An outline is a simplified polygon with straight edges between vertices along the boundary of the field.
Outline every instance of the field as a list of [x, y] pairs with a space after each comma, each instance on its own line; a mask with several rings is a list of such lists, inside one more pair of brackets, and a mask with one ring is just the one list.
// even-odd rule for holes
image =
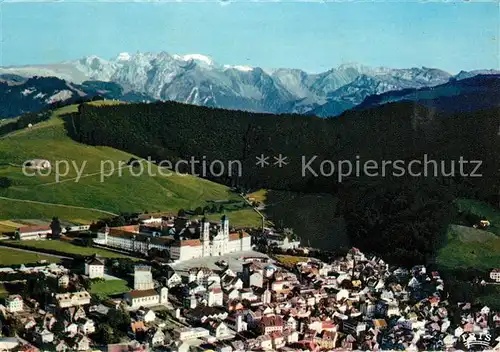
[[130, 291], [130, 289], [127, 285], [127, 282], [124, 280], [119, 279], [115, 280], [109, 280], [96, 282], [92, 283], [90, 291], [91, 293], [104, 295], [109, 296], [120, 294]]
[[438, 265], [448, 269], [467, 268], [471, 267], [478, 269], [490, 270], [495, 267], [500, 263], [500, 237], [491, 232], [458, 225], [450, 225], [447, 236], [447, 244], [438, 252], [437, 261]]
[[[245, 208], [247, 209], [242, 209], [225, 212], [225, 213], [229, 219], [230, 226], [241, 227], [249, 227], [260, 228], [262, 225], [262, 221], [260, 215], [255, 212], [252, 208]], [[220, 220], [223, 215], [222, 213], [213, 213], [211, 214], [207, 214], [206, 217], [209, 221], [216, 222], [220, 221]], [[203, 216], [193, 216], [192, 219], [198, 219]]]
[[276, 260], [282, 264], [283, 265], [290, 268], [294, 267], [297, 263], [302, 262], [306, 262], [310, 259], [306, 257], [305, 257], [286, 255], [276, 255]]
[[59, 251], [64, 253], [73, 254], [78, 254], [88, 256], [95, 254], [104, 258], [111, 258], [128, 257], [125, 255], [106, 250], [98, 248], [90, 247], [84, 247], [71, 244], [72, 243], [56, 240], [27, 240], [25, 241], [8, 241], [8, 243], [12, 243], [27, 246], [34, 249], [50, 249]]
[[246, 198], [250, 200], [251, 201], [255, 201], [261, 203], [265, 203], [267, 198], [267, 190], [263, 189], [261, 189], [259, 190], [247, 195]]
[[[125, 164], [133, 155], [112, 148], [86, 145], [75, 142], [67, 134], [66, 126], [72, 126], [72, 121], [68, 114], [77, 112], [77, 105], [62, 108], [56, 111], [51, 119], [37, 124], [30, 129], [25, 129], [13, 132], [0, 138], [0, 157], [3, 163], [0, 167], [0, 176], [8, 177], [14, 182], [8, 189], [0, 189], [0, 220], [30, 218], [50, 219], [56, 215], [62, 220], [79, 223], [87, 223], [100, 218], [108, 217], [121, 212], [176, 212], [180, 209], [194, 209], [199, 206], [205, 206], [209, 201], [226, 200], [242, 200], [239, 196], [233, 193], [225, 186], [192, 176], [179, 175], [161, 176], [155, 164], [143, 162], [143, 174], [135, 176], [140, 169], [131, 169]], [[30, 177], [23, 174], [21, 164], [30, 159], [46, 159], [50, 161], [52, 168], [47, 176], [35, 175]], [[234, 217], [240, 226], [246, 223], [245, 214], [236, 212]], [[249, 224], [255, 223], [255, 218], [248, 218]], [[78, 206], [86, 209], [69, 208], [64, 206]], [[55, 171], [58, 166], [60, 175], [57, 179]], [[45, 202], [50, 204], [31, 203], [27, 201]]]
[[[0, 221], [0, 235], [9, 234], [13, 232], [17, 228], [21, 226], [22, 225], [11, 221]], [[0, 200], [0, 207], [2, 206], [2, 202]]]
[[49, 262], [59, 262], [59, 258], [47, 255], [32, 253], [28, 252], [20, 251], [10, 248], [0, 247], [0, 266], [7, 266], [11, 265], [22, 264], [35, 263], [42, 260], [46, 260]]
[[487, 230], [500, 236], [500, 212], [492, 206], [488, 204], [483, 202], [470, 199], [459, 199], [455, 201], [457, 209], [462, 212], [467, 213], [473, 214], [480, 217], [483, 217], [490, 221], [490, 226]]

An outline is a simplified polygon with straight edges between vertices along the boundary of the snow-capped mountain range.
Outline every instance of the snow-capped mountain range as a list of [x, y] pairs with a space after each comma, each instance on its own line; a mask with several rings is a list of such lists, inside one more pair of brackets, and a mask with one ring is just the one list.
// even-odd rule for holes
[[[0, 75], [56, 77], [78, 85], [88, 81], [113, 82], [123, 87], [123, 91], [137, 93], [142, 99], [146, 96], [152, 99], [177, 101], [185, 103], [224, 108], [275, 113], [298, 113], [315, 114], [321, 116], [334, 116], [361, 103], [368, 96], [401, 89], [431, 87], [448, 82], [454, 76], [442, 70], [424, 67], [404, 69], [374, 68], [356, 64], [345, 64], [322, 73], [311, 74], [301, 70], [284, 68], [268, 70], [257, 67], [223, 65], [204, 55], [196, 54], [179, 56], [160, 51], [160, 53], [120, 53], [115, 59], [108, 60], [95, 56], [55, 64], [0, 68]], [[460, 79], [491, 71], [463, 72], [454, 77]]]

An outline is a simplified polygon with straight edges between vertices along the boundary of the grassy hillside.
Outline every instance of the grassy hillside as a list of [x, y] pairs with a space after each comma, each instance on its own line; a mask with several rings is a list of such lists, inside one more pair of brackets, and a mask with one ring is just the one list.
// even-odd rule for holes
[[124, 258], [129, 256], [103, 249], [99, 248], [78, 246], [71, 243], [60, 240], [48, 240], [44, 241], [34, 240], [25, 240], [23, 241], [8, 241], [9, 243], [26, 246], [35, 249], [55, 250], [57, 251], [70, 254], [76, 254], [88, 256], [96, 254], [101, 257], [106, 258]]
[[[475, 269], [488, 271], [497, 267], [500, 262], [500, 211], [487, 203], [471, 199], [456, 199], [455, 204], [458, 211], [458, 216], [450, 226], [449, 225], [445, 246], [439, 250], [437, 257], [437, 264], [446, 269], [475, 268]], [[474, 215], [480, 218], [485, 218], [489, 220], [491, 225], [485, 230], [473, 228], [471, 223], [467, 223], [466, 219], [468, 214]]]
[[[152, 164], [144, 163], [144, 174], [135, 177], [139, 170], [132, 170], [126, 166], [119, 169], [119, 163], [125, 164], [133, 155], [108, 147], [95, 147], [78, 143], [67, 136], [63, 118], [65, 114], [77, 111], [77, 105], [72, 105], [57, 110], [51, 119], [26, 129], [13, 132], [0, 138], [0, 176], [8, 177], [13, 183], [8, 189], [0, 189], [0, 197], [83, 207], [90, 209], [77, 209], [47, 204], [29, 203], [0, 198], [0, 219], [47, 218], [58, 216], [64, 220], [83, 223], [110, 215], [97, 210], [115, 213], [125, 212], [160, 211], [176, 211], [181, 208], [192, 209], [198, 206], [203, 206], [209, 201], [218, 200], [239, 199], [227, 187], [205, 180], [191, 176], [178, 175], [166, 176], [159, 175], [158, 168]], [[52, 166], [52, 173], [46, 176], [37, 175], [32, 177], [24, 175], [20, 166], [28, 159], [48, 159]], [[67, 161], [70, 165], [69, 170], [60, 162], [60, 178], [56, 179], [55, 170], [57, 161]], [[115, 173], [109, 177], [102, 176], [114, 167]], [[246, 222], [241, 220], [241, 214], [236, 214], [239, 223]], [[82, 170], [78, 179], [78, 170]]]
[[471, 199], [457, 199], [455, 203], [459, 212], [472, 214], [476, 216], [481, 218], [485, 218], [490, 221], [490, 226], [487, 230], [500, 236], [500, 211], [489, 204], [479, 201]]
[[40, 261], [45, 260], [49, 262], [59, 262], [60, 260], [59, 258], [47, 255], [40, 254], [21, 251], [10, 248], [5, 248], [1, 247], [0, 250], [0, 266], [7, 266], [19, 264], [35, 263]]
[[479, 270], [490, 270], [498, 266], [500, 262], [500, 237], [491, 232], [458, 225], [450, 225], [447, 240], [447, 244], [438, 253], [437, 264], [447, 269], [470, 268], [472, 267]]

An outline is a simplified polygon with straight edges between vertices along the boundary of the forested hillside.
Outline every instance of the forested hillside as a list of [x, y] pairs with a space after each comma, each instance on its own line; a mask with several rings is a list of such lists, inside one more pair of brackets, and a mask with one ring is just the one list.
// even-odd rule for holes
[[[407, 264], [431, 260], [443, 237], [453, 212], [451, 202], [457, 197], [470, 197], [497, 203], [498, 185], [497, 179], [499, 140], [497, 134], [500, 118], [498, 108], [466, 114], [446, 115], [413, 102], [392, 103], [363, 111], [347, 112], [337, 119], [324, 119], [294, 115], [269, 115], [207, 108], [168, 102], [162, 103], [98, 107], [81, 104], [79, 113], [67, 117], [67, 127], [78, 141], [94, 145], [107, 145], [156, 160], [199, 159], [228, 161], [240, 160], [243, 166], [242, 176], [233, 175], [211, 178], [219, 182], [244, 188], [264, 188], [305, 192], [328, 192], [339, 197], [340, 201], [335, 211], [345, 219], [348, 232], [355, 244], [368, 250], [375, 250], [394, 260]], [[429, 177], [393, 176], [391, 167], [385, 176], [369, 177], [362, 174], [345, 177], [339, 183], [338, 172], [326, 177], [306, 171], [306, 176], [302, 172], [302, 157], [307, 161], [317, 155], [316, 162], [310, 164], [311, 169], [320, 174], [320, 162], [330, 160], [336, 164], [340, 160], [350, 160], [355, 167], [357, 160], [361, 166], [368, 160], [378, 161], [380, 166], [383, 160], [409, 162], [414, 159], [423, 160], [424, 154], [437, 161], [438, 166], [445, 161], [446, 173], [451, 171], [451, 161], [455, 160], [455, 177], [434, 176], [431, 170]], [[460, 177], [458, 161], [461, 157], [465, 160], [481, 160], [480, 177]], [[289, 164], [282, 167], [272, 166], [261, 168], [255, 165], [257, 156], [263, 154], [271, 159], [280, 154], [287, 157]], [[463, 171], [469, 174], [475, 166], [466, 164]]]

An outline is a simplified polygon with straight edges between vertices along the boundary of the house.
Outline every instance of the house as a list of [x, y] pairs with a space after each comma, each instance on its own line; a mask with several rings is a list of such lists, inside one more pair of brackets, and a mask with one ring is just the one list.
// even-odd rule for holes
[[75, 321], [75, 322], [86, 317], [86, 314], [84, 309], [82, 308], [84, 307], [70, 307], [64, 311], [64, 313], [69, 320], [70, 321]]
[[496, 282], [500, 282], [500, 268], [495, 268], [497, 269], [493, 269], [490, 273], [490, 279]]
[[166, 281], [166, 285], [169, 289], [170, 288], [174, 287], [182, 283], [182, 279], [178, 274], [174, 272]]
[[125, 299], [132, 309], [136, 309], [142, 307], [160, 305], [165, 305], [168, 301], [168, 288], [164, 287], [160, 289], [160, 292], [154, 289], [142, 290], [133, 290], [125, 294]]
[[153, 328], [154, 329], [149, 329], [147, 333], [147, 342], [148, 342], [150, 346], [154, 347], [161, 346], [165, 344], [165, 335], [161, 329], [157, 329]]
[[274, 332], [279, 332], [280, 334], [283, 330], [284, 326], [283, 318], [280, 316], [263, 316], [259, 323], [259, 327], [262, 333], [266, 335], [268, 335]]
[[147, 309], [143, 310], [139, 310], [137, 313], [137, 318], [139, 321], [143, 321], [146, 323], [154, 322], [156, 319], [156, 315], [154, 311], [150, 309]]
[[94, 333], [96, 329], [95, 326], [94, 321], [90, 319], [82, 319], [82, 321], [80, 321], [78, 325], [78, 329], [81, 334], [86, 335]]
[[90, 348], [90, 340], [87, 336], [83, 335], [78, 335], [74, 341], [73, 345], [71, 349], [73, 351], [88, 351]]
[[11, 313], [23, 311], [23, 300], [21, 296], [19, 295], [11, 295], [6, 298], [5, 299], [5, 303], [7, 311], [11, 312]]
[[69, 336], [75, 336], [78, 332], [78, 325], [75, 323], [70, 323], [72, 322], [65, 321], [64, 323], [65, 327], [64, 328], [64, 332]]
[[87, 275], [90, 279], [99, 278], [104, 278], [104, 266], [105, 268], [104, 262], [100, 259], [96, 257], [91, 257], [86, 260], [85, 265], [85, 275]]
[[20, 227], [15, 230], [14, 236], [16, 240], [36, 240], [45, 239], [48, 235], [52, 233], [50, 226], [28, 226]]
[[79, 291], [79, 292], [55, 294], [55, 300], [59, 308], [67, 308], [77, 306], [81, 306], [85, 305], [90, 304], [90, 294], [86, 291]]
[[34, 336], [36, 341], [40, 344], [50, 343], [54, 341], [54, 334], [45, 328], [44, 329], [40, 329], [37, 331], [36, 331]]
[[64, 274], [58, 277], [58, 286], [64, 288], [68, 286], [70, 281], [69, 276], [70, 275]]
[[225, 321], [226, 325], [231, 329], [237, 332], [247, 331], [247, 323], [243, 321], [243, 315], [239, 313], [233, 313], [227, 317]]
[[210, 333], [210, 335], [214, 336], [215, 338], [220, 339], [231, 337], [233, 335], [228, 327], [225, 323], [221, 321], [212, 320], [207, 322], [207, 326]]
[[11, 351], [20, 345], [18, 344], [20, 344], [18, 339], [14, 337], [0, 337], [0, 351]]
[[259, 272], [255, 272], [251, 274], [249, 278], [249, 283], [250, 287], [254, 286], [259, 287], [263, 287], [263, 275]]
[[198, 339], [209, 336], [210, 334], [209, 330], [199, 327], [184, 327], [186, 328], [181, 328], [173, 331], [176, 338], [180, 341], [185, 341], [189, 340]]
[[207, 305], [211, 307], [214, 306], [222, 306], [223, 304], [223, 293], [221, 288], [213, 288], [206, 292], [205, 294], [207, 302]]

